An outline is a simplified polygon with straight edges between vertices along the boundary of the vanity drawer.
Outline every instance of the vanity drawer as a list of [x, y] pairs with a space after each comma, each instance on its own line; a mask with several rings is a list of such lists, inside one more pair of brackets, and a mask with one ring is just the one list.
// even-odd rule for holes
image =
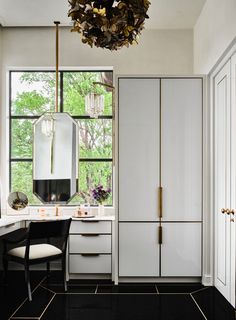
[[3, 235], [11, 232], [21, 228], [21, 223], [19, 222], [15, 222], [17, 223], [12, 223], [6, 226], [0, 228], [0, 236], [2, 236]]
[[75, 255], [69, 255], [69, 272], [72, 273], [84, 273], [88, 274], [91, 273], [97, 274], [98, 273], [111, 273], [111, 255], [91, 255], [79, 255], [73, 254]]
[[88, 234], [82, 234], [78, 235], [70, 235], [69, 244], [69, 252], [72, 253], [111, 253], [111, 235], [95, 234], [94, 235]]
[[82, 221], [72, 221], [70, 229], [70, 234], [76, 233], [74, 234], [89, 233], [100, 233], [111, 234], [111, 221], [105, 221], [89, 220], [86, 220]]

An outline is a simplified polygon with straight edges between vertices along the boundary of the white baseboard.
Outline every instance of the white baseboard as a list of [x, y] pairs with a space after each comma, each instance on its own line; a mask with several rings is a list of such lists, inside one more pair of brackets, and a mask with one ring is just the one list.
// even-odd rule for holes
[[101, 280], [103, 279], [112, 280], [111, 278], [111, 274], [69, 274], [69, 279], [81, 279], [79, 280], [84, 279], [84, 280], [89, 279], [87, 280], [91, 279], [101, 279]]
[[201, 278], [199, 277], [164, 277], [160, 278], [160, 277], [155, 278], [149, 277], [151, 278], [143, 278], [131, 277], [133, 278], [127, 277], [119, 277], [118, 282], [120, 283], [124, 282], [135, 283], [139, 282], [140, 283], [201, 283]]
[[202, 278], [202, 284], [205, 286], [212, 286], [214, 285], [213, 281], [213, 277], [210, 275], [204, 275]]

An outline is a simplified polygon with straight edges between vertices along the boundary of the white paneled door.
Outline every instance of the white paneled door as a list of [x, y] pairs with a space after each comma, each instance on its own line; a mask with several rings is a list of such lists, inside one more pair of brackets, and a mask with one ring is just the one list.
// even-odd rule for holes
[[157, 192], [159, 185], [159, 160], [160, 154], [159, 133], [160, 129], [159, 125], [160, 119], [160, 79], [136, 78], [120, 78], [119, 81], [119, 221], [158, 221], [158, 201]]
[[162, 79], [161, 82], [161, 183], [163, 190], [163, 204], [162, 221], [202, 221], [202, 79], [198, 78], [192, 79], [180, 79]]
[[225, 297], [229, 301], [231, 300], [230, 296], [231, 292], [231, 279], [230, 274], [231, 270], [230, 239], [231, 216], [228, 211], [231, 207], [231, 182], [230, 184], [231, 174], [230, 170], [231, 164], [231, 148], [230, 144], [231, 134], [231, 107], [230, 76], [230, 60], [221, 70], [214, 79], [214, 87], [215, 91], [214, 98], [214, 148], [214, 157], [215, 161], [214, 166], [214, 178], [215, 182], [214, 187], [214, 204], [215, 226], [215, 285], [217, 288]]
[[[236, 55], [235, 53], [231, 59], [231, 209], [236, 209]], [[236, 234], [235, 228], [236, 228], [235, 216], [231, 214], [230, 221], [230, 238], [231, 247], [230, 245], [231, 250], [230, 254], [231, 258], [231, 271], [230, 275], [231, 279], [230, 301], [234, 308], [236, 304], [235, 301], [235, 293], [236, 285], [235, 287], [236, 275]]]

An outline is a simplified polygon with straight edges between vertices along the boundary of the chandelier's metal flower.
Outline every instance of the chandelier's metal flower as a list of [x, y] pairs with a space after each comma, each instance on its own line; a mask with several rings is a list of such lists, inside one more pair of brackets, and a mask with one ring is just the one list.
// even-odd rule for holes
[[74, 23], [72, 31], [76, 31], [82, 34], [82, 42], [89, 44], [92, 48], [94, 44], [97, 47], [105, 48], [111, 50], [116, 50], [124, 46], [128, 46], [137, 43], [137, 38], [144, 27], [144, 22], [146, 18], [149, 18], [147, 12], [150, 4], [149, 0], [123, 0], [119, 1], [115, 0], [99, 0], [95, 1], [87, 0], [68, 0], [71, 6], [71, 8], [68, 13]]

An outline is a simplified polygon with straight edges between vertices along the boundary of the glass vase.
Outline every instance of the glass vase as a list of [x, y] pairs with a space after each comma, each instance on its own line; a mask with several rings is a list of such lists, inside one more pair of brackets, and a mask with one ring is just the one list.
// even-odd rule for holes
[[104, 205], [103, 204], [99, 204], [98, 207], [98, 216], [103, 216], [104, 214]]

